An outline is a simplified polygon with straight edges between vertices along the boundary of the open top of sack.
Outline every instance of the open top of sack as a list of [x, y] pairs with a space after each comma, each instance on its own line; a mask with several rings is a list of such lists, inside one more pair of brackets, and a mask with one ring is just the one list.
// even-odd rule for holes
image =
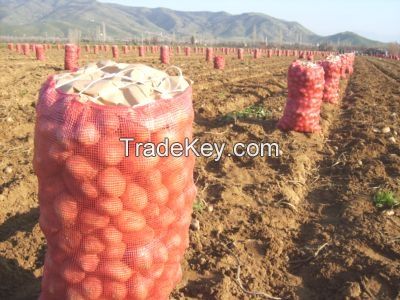
[[[102, 105], [116, 105], [131, 106], [144, 105], [162, 99], [170, 99], [187, 89], [190, 85], [190, 81], [184, 78], [180, 69], [177, 67], [172, 66], [163, 71], [158, 70], [142, 64], [135, 64], [117, 63], [109, 60], [90, 64], [77, 70], [76, 72], [59, 74], [55, 77], [56, 83], [56, 88], [63, 91], [64, 93], [79, 94], [79, 101], [84, 102], [90, 101]], [[178, 76], [170, 75], [166, 72], [174, 69], [178, 72]]]

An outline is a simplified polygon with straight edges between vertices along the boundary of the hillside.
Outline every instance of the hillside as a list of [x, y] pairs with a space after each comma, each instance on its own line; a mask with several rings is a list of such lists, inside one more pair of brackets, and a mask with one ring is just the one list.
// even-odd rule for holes
[[380, 44], [349, 32], [341, 33], [333, 36], [323, 37], [317, 35], [296, 22], [289, 22], [258, 13], [246, 13], [238, 15], [233, 15], [223, 12], [188, 12], [176, 11], [164, 8], [154, 8], [132, 7], [107, 3], [101, 3], [94, 0], [75, 0], [69, 1], [43, 0], [14, 0], [10, 1], [0, 0], [0, 35], [24, 36], [50, 36], [67, 37], [69, 29], [79, 29], [84, 37], [91, 39], [99, 36], [99, 32], [104, 21], [108, 38], [121, 39], [161, 36], [180, 41], [187, 41], [193, 35], [205, 42], [225, 41], [262, 42], [267, 38], [269, 43], [338, 43], [357, 46], [375, 46]]

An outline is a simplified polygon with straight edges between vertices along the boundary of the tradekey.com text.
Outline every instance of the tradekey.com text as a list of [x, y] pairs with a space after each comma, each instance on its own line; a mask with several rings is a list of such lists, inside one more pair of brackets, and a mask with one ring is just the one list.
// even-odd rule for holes
[[[227, 145], [224, 143], [220, 144], [216, 143], [201, 143], [198, 138], [191, 140], [189, 138], [185, 138], [183, 143], [177, 142], [170, 143], [169, 139], [165, 138], [163, 142], [158, 143], [146, 142], [135, 142], [134, 138], [123, 137], [119, 140], [124, 143], [125, 149], [125, 156], [127, 157], [131, 155], [149, 157], [156, 157], [154, 156], [165, 157], [169, 156], [178, 157], [184, 156], [187, 157], [191, 154], [193, 154], [197, 157], [203, 156], [208, 158], [213, 157], [215, 161], [220, 161], [226, 151]], [[240, 142], [233, 144], [232, 151], [227, 153], [228, 157], [232, 156], [241, 157], [279, 157], [281, 153], [278, 143], [257, 143], [253, 142], [245, 144]]]

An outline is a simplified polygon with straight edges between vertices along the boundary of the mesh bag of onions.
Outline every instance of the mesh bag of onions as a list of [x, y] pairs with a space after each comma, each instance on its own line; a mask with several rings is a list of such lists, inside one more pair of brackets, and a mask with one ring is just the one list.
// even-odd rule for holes
[[337, 104], [339, 99], [339, 90], [341, 71], [341, 60], [339, 56], [330, 56], [326, 59], [317, 63], [322, 66], [324, 70], [324, 76], [325, 80], [323, 96], [323, 101], [326, 102]]
[[302, 132], [315, 132], [320, 130], [320, 109], [322, 102], [324, 83], [324, 71], [322, 67], [312, 62], [296, 60], [290, 65], [288, 73], [288, 97], [285, 108], [283, 117], [279, 120], [278, 125], [279, 128], [286, 131], [291, 130]]
[[[136, 156], [134, 149], [139, 142], [152, 142], [156, 144], [168, 137], [171, 144], [192, 137], [193, 108], [191, 86], [182, 75], [176, 76], [142, 65], [119, 64], [108, 61], [89, 65], [72, 73], [50, 76], [41, 88], [36, 113], [34, 167], [39, 183], [40, 226], [45, 235], [48, 247], [46, 252], [40, 299], [168, 299], [170, 293], [181, 278], [182, 272], [180, 264], [189, 242], [189, 227], [196, 190], [193, 180], [194, 156], [182, 156], [148, 157], [140, 150]], [[120, 142], [120, 137], [134, 138], [134, 142], [128, 143], [129, 157], [124, 154], [126, 143]]]

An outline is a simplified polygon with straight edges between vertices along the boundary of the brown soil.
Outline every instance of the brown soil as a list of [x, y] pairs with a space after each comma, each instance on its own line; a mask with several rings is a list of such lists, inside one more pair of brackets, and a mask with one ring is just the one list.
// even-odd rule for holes
[[[292, 58], [278, 57], [254, 60], [249, 57], [243, 62], [228, 57], [226, 71], [215, 71], [198, 54], [188, 58], [176, 55], [171, 62], [181, 67], [186, 75], [194, 81], [195, 135], [202, 141], [232, 144], [236, 142], [277, 142], [282, 150], [281, 158], [241, 158], [225, 156], [219, 163], [207, 158], [198, 158], [195, 176], [198, 193], [198, 202], [195, 206], [194, 217], [200, 221], [200, 229], [191, 232], [191, 244], [184, 263], [184, 279], [171, 296], [176, 299], [252, 299], [264, 293], [285, 299], [396, 299], [400, 292], [400, 210], [382, 211], [373, 206], [371, 198], [378, 188], [400, 189], [400, 142], [393, 143], [387, 138], [400, 130], [400, 63], [369, 58], [357, 58], [354, 73], [349, 82], [342, 82], [342, 102], [340, 106], [324, 105], [322, 113], [323, 131], [319, 134], [283, 133], [276, 129], [276, 122], [282, 114], [286, 98], [286, 71]], [[45, 247], [45, 241], [38, 225], [37, 183], [31, 166], [33, 143], [34, 109], [40, 85], [49, 74], [62, 71], [63, 63], [62, 51], [52, 50], [47, 53], [48, 61], [42, 64], [32, 58], [9, 52], [2, 47], [0, 51], [0, 121], [2, 129], [0, 136], [0, 173], [0, 299], [36, 299], [39, 293]], [[224, 118], [228, 113], [240, 110], [254, 104], [263, 106], [268, 114], [265, 120], [253, 119], [230, 121]], [[161, 67], [156, 57], [138, 58], [133, 54], [121, 57], [121, 61], [133, 62], [141, 61], [156, 67]], [[391, 134], [376, 133], [373, 127], [380, 128], [391, 126]], [[82, 62], [95, 60], [95, 56], [84, 54]], [[242, 280], [239, 286], [237, 276]]]

